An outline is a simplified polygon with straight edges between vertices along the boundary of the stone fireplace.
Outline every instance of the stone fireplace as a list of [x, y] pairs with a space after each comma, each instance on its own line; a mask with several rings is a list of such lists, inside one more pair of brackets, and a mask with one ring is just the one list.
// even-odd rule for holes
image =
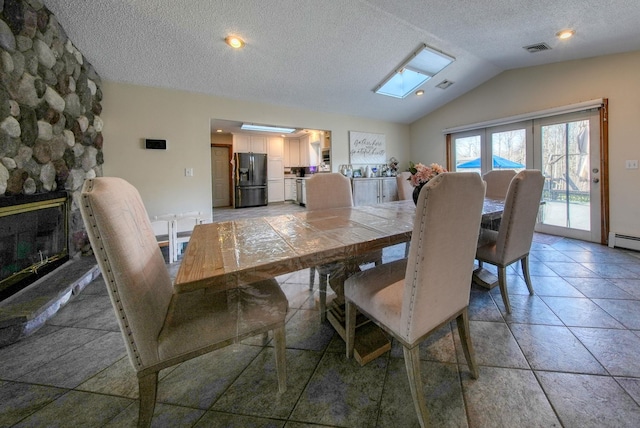
[[61, 307], [99, 274], [94, 257], [80, 257], [92, 254], [79, 209], [80, 193], [85, 179], [103, 175], [102, 98], [101, 79], [92, 66], [68, 37], [56, 18], [40, 0], [0, 0], [0, 347], [8, 345], [36, 331]]
[[[77, 203], [84, 180], [102, 175], [103, 153], [101, 80], [92, 66], [68, 37], [56, 18], [40, 0], [0, 0], [0, 294], [8, 287], [9, 282], [21, 282], [18, 275], [37, 279], [41, 273], [65, 260], [91, 252]], [[55, 207], [47, 207], [57, 200]], [[46, 207], [34, 209], [39, 204]]]

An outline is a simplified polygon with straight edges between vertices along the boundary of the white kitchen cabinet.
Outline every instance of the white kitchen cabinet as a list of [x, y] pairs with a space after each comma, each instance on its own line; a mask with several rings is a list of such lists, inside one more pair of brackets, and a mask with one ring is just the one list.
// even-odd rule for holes
[[267, 153], [270, 158], [277, 158], [284, 159], [284, 139], [280, 137], [269, 137], [267, 140]]
[[294, 178], [286, 178], [284, 179], [285, 185], [285, 195], [284, 197], [285, 201], [291, 201], [289, 200], [295, 201], [296, 199], [296, 179]]
[[397, 185], [395, 177], [389, 178], [360, 178], [352, 179], [353, 198], [355, 206], [370, 205], [398, 200]]
[[250, 146], [250, 136], [243, 134], [233, 135], [233, 151], [236, 153], [244, 153], [249, 152]]
[[284, 202], [285, 198], [284, 179], [268, 179], [267, 181], [268, 199], [268, 203], [279, 202]]
[[292, 166], [291, 164], [290, 157], [290, 143], [289, 139], [284, 139], [283, 146], [283, 161], [284, 167], [288, 168]]
[[296, 167], [303, 166], [300, 162], [300, 139], [296, 138], [286, 138], [284, 145], [284, 167]]
[[380, 179], [380, 191], [381, 189], [380, 198], [380, 203], [395, 201], [399, 200], [398, 194], [397, 181], [395, 177], [390, 178], [384, 178]]
[[379, 203], [379, 180], [375, 179], [352, 179], [353, 200], [355, 206], [372, 205]]
[[314, 166], [318, 164], [311, 164], [310, 153], [311, 149], [310, 138], [308, 134], [300, 138], [300, 149], [299, 154], [300, 158], [300, 162], [299, 166]]
[[247, 134], [234, 134], [233, 138], [233, 142], [234, 152], [246, 153], [247, 152], [262, 153], [267, 154], [267, 141], [266, 137]]
[[267, 176], [268, 180], [279, 179], [284, 179], [284, 169], [283, 162], [282, 158], [273, 158], [269, 155], [267, 158]]

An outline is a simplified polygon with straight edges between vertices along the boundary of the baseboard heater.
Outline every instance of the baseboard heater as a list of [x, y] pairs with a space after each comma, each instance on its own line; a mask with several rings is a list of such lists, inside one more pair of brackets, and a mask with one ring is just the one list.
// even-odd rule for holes
[[612, 248], [616, 247], [640, 251], [640, 238], [638, 237], [620, 234], [613, 232], [609, 232], [608, 246]]

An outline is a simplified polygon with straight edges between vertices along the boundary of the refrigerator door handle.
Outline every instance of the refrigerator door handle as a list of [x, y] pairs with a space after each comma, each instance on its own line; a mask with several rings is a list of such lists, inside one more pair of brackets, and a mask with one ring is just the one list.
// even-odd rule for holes
[[253, 175], [254, 169], [254, 157], [252, 153], [250, 155], [250, 163], [249, 176], [249, 180], [253, 185], [254, 181]]

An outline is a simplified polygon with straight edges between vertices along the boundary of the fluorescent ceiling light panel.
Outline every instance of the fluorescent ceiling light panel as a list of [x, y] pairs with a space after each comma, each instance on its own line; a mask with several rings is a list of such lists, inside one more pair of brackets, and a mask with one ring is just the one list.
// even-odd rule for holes
[[241, 127], [242, 130], [255, 131], [265, 132], [286, 133], [292, 133], [297, 129], [293, 128], [289, 128], [273, 126], [251, 124], [243, 123]]
[[453, 62], [455, 58], [424, 45], [415, 52], [393, 73], [384, 80], [374, 91], [379, 94], [400, 98], [404, 98], [439, 72]]

